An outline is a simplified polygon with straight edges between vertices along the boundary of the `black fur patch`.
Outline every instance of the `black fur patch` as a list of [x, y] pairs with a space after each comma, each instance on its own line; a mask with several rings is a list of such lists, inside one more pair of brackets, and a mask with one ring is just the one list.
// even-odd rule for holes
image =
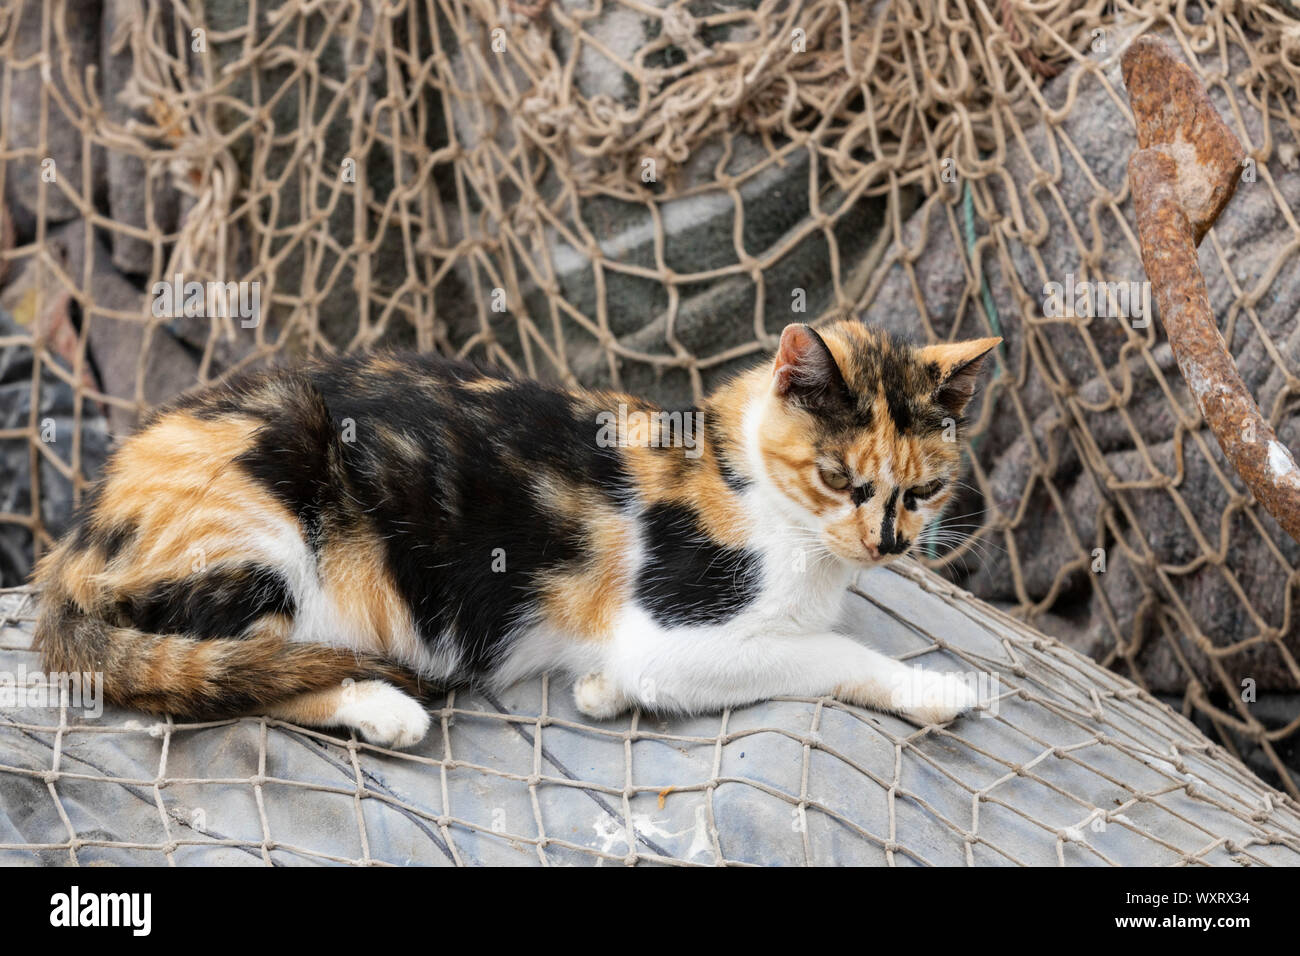
[[918, 403], [915, 398], [915, 366], [906, 357], [906, 352], [891, 350], [881, 355], [880, 378], [880, 387], [885, 397], [890, 417], [899, 433], [908, 433], [917, 421]]
[[93, 522], [94, 515], [97, 508], [102, 487], [102, 483], [97, 483], [88, 490], [73, 515], [73, 546], [75, 550], [82, 551], [96, 543], [97, 537]]
[[285, 581], [277, 571], [262, 566], [246, 565], [233, 568], [213, 567], [180, 579], [158, 583], [149, 592], [120, 601], [117, 609], [120, 624], [155, 634], [173, 634], [206, 639], [239, 637], [260, 617], [273, 613], [293, 615], [294, 603]]
[[136, 526], [129, 524], [112, 526], [103, 532], [102, 539], [100, 544], [106, 561], [111, 561], [126, 547], [133, 542], [137, 533]]
[[656, 622], [666, 626], [722, 623], [737, 615], [756, 599], [761, 583], [758, 557], [753, 552], [721, 546], [707, 537], [699, 526], [695, 512], [680, 504], [658, 504], [649, 509], [641, 519], [648, 554], [638, 582], [637, 600], [649, 612]]
[[106, 526], [94, 520], [98, 504], [101, 486], [97, 484], [83, 499], [74, 519], [73, 549], [77, 551], [93, 549], [98, 550], [106, 562], [111, 561], [135, 539], [137, 531], [134, 525], [127, 523]]
[[885, 503], [880, 534], [880, 554], [895, 554], [902, 553], [903, 540], [895, 536], [896, 521], [896, 513], [900, 489], [896, 486]]
[[855, 507], [861, 506], [873, 496], [874, 492], [874, 485], [870, 480], [864, 483], [856, 486], [851, 489], [851, 501]]
[[336, 475], [331, 465], [331, 450], [337, 436], [322, 397], [310, 381], [296, 375], [285, 375], [275, 392], [281, 403], [281, 414], [269, 420], [257, 431], [253, 446], [236, 460], [297, 516], [310, 546], [318, 549], [323, 524], [334, 500]]
[[898, 433], [924, 435], [942, 430], [945, 411], [930, 398], [938, 382], [939, 369], [936, 363], [920, 361], [912, 349], [902, 343], [870, 350], [860, 354], [860, 362], [853, 380], [847, 384], [856, 398], [853, 418], [839, 424], [845, 431], [872, 427], [871, 408], [878, 395], [884, 394], [889, 415]]

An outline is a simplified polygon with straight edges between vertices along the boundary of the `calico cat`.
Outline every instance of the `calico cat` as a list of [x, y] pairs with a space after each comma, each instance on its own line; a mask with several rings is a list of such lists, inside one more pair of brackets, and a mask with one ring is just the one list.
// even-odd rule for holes
[[34, 580], [44, 593], [35, 637], [48, 672], [102, 672], [106, 699], [128, 707], [198, 719], [259, 713], [306, 725], [352, 727], [373, 744], [402, 748], [421, 740], [430, 722], [420, 697], [434, 689], [475, 681], [498, 687], [552, 668], [573, 675], [576, 706], [587, 715], [605, 719], [635, 705], [662, 712], [701, 712], [782, 695], [825, 696], [927, 722], [946, 722], [977, 704], [966, 681], [901, 664], [830, 630], [853, 574], [906, 553], [950, 497], [960, 464], [963, 414], [994, 338], [916, 348], [851, 321], [817, 331], [803, 324], [785, 328], [775, 359], [720, 386], [697, 411], [672, 414], [630, 395], [568, 390], [424, 354], [352, 356], [253, 374], [165, 405], [114, 453], [69, 534], [39, 565]]

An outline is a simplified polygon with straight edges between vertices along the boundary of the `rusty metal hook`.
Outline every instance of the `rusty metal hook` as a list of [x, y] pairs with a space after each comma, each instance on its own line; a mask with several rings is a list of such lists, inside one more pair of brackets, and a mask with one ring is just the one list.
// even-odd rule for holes
[[1214, 319], [1195, 250], [1235, 192], [1245, 156], [1243, 147], [1221, 118], [1196, 74], [1159, 39], [1143, 36], [1133, 42], [1122, 58], [1123, 75], [1136, 123], [1139, 149], [1132, 154], [1128, 169], [1135, 207], [1142, 258], [1174, 356], [1199, 408], [1224, 453], [1260, 503], [1294, 539], [1300, 541], [1300, 470], [1289, 450], [1279, 440], [1241, 378]]

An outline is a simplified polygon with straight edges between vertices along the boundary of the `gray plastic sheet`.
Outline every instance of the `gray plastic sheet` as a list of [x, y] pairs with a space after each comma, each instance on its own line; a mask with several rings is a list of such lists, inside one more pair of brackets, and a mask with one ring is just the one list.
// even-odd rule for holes
[[688, 719], [638, 713], [595, 724], [574, 709], [569, 681], [544, 676], [496, 694], [459, 689], [433, 701], [435, 721], [427, 739], [409, 752], [386, 752], [349, 737], [258, 718], [185, 724], [109, 707], [100, 715], [32, 693], [40, 664], [30, 645], [35, 596], [23, 589], [0, 592], [0, 686], [24, 683], [0, 708], [0, 864], [63, 865], [613, 865], [635, 864], [890, 865], [1300, 865], [1300, 812], [1177, 714], [1121, 677], [907, 562], [865, 574], [844, 598], [843, 628], [879, 650], [927, 667], [969, 674], [989, 700], [984, 711], [941, 727], [924, 727], [827, 699], [786, 698]]

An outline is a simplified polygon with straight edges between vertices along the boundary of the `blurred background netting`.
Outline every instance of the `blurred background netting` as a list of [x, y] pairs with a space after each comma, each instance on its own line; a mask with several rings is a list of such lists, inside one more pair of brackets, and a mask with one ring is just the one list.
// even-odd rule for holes
[[[1200, 249], [1213, 307], [1241, 373], [1283, 441], [1300, 450], [1300, 176], [1300, 10], [1291, 2], [941, 2], [570, 0], [309, 0], [7, 0], [0, 16], [0, 584], [19, 584], [58, 535], [112, 446], [146, 409], [180, 391], [265, 363], [362, 348], [410, 347], [485, 360], [545, 379], [645, 393], [673, 406], [688, 403], [774, 346], [784, 324], [856, 316], [918, 342], [1000, 334], [1006, 342], [977, 409], [967, 483], [944, 528], [923, 544], [923, 559], [955, 582], [1164, 696], [1274, 784], [1300, 796], [1300, 630], [1293, 612], [1300, 548], [1250, 496], [1201, 421], [1157, 320], [1048, 308], [1049, 284], [1143, 282], [1125, 167], [1136, 144], [1118, 57], [1136, 34], [1162, 35], [1193, 67], [1250, 155], [1236, 196]], [[160, 281], [180, 293], [193, 281], [245, 292], [242, 310], [158, 308]]]

